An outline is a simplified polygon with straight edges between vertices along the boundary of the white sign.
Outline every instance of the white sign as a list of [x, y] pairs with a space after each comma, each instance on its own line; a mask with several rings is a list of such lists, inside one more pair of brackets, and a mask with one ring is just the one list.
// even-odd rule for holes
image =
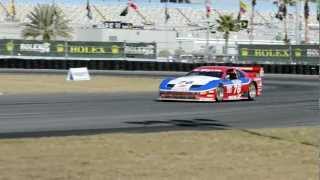
[[23, 51], [39, 52], [42, 53], [49, 53], [50, 51], [50, 43], [43, 43], [41, 44], [20, 44], [20, 50]]
[[69, 82], [70, 80], [77, 81], [86, 80], [90, 80], [90, 77], [87, 67], [83, 67], [81, 68], [70, 68], [68, 72], [67, 79]]
[[307, 57], [319, 57], [320, 55], [320, 50], [316, 49], [307, 49]]
[[143, 47], [129, 46], [125, 46], [125, 53], [128, 54], [136, 54], [149, 55], [153, 55], [155, 51], [155, 49], [154, 45], [149, 45], [145, 47]]

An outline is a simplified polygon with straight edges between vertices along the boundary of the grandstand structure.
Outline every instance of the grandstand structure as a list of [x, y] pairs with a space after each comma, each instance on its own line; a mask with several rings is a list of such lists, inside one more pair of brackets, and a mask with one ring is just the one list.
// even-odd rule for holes
[[[185, 6], [181, 8], [171, 7], [166, 8], [171, 18], [165, 19], [165, 6], [139, 6], [139, 13], [136, 12], [129, 8], [129, 13], [125, 16], [119, 16], [126, 5], [122, 3], [91, 5], [92, 20], [87, 17], [87, 8], [85, 3], [76, 5], [60, 3], [56, 3], [64, 12], [67, 18], [71, 20], [71, 25], [74, 30], [72, 39], [56, 39], [60, 40], [87, 41], [116, 41], [157, 42], [158, 46], [158, 52], [166, 49], [172, 52], [177, 49], [182, 49], [187, 52], [203, 51], [208, 42], [213, 53], [220, 54], [224, 43], [223, 34], [214, 30], [210, 30], [209, 38], [207, 35], [207, 23], [209, 22], [215, 26], [217, 25], [215, 21], [220, 14], [233, 14], [236, 19], [238, 12], [222, 11], [213, 10], [209, 20], [207, 17], [204, 9]], [[274, 12], [256, 12], [254, 23], [253, 41], [249, 39], [249, 33], [246, 29], [236, 33], [231, 33], [230, 40], [230, 48], [233, 48], [238, 43], [275, 44], [282, 44], [283, 32], [283, 24], [280, 20], [276, 19]], [[25, 4], [19, 3], [15, 5], [15, 12], [14, 19], [10, 18], [4, 8], [0, 6], [0, 39], [21, 38], [22, 24], [28, 22], [26, 15], [33, 10], [34, 4]], [[294, 14], [288, 14], [288, 32], [289, 38], [293, 44], [297, 43], [303, 39], [303, 14], [299, 12], [298, 16]], [[319, 35], [318, 22], [315, 15], [311, 15], [309, 19], [310, 28], [309, 31], [310, 44], [318, 43]], [[130, 24], [130, 26], [125, 28], [107, 26], [105, 22], [121, 22]], [[249, 21], [251, 11], [241, 17]], [[6, 8], [10, 5], [7, 3], [2, 3]], [[236, 53], [231, 50], [230, 53]]]

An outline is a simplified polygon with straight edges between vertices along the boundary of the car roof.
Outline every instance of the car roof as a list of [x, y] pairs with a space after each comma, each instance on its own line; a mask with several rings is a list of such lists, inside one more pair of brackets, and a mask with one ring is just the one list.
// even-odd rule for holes
[[234, 67], [224, 66], [200, 66], [202, 67], [198, 67], [192, 70], [195, 71], [203, 71], [201, 70], [210, 71], [222, 71], [222, 72], [227, 70], [230, 69], [235, 69]]

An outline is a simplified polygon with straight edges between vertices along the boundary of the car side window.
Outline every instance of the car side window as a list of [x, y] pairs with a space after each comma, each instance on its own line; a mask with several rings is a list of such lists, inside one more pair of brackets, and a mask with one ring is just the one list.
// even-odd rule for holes
[[245, 78], [245, 75], [240, 71], [238, 70], [236, 71], [237, 73], [238, 78]]
[[231, 69], [227, 71], [227, 76], [229, 80], [233, 80], [238, 79], [237, 74], [233, 69]]

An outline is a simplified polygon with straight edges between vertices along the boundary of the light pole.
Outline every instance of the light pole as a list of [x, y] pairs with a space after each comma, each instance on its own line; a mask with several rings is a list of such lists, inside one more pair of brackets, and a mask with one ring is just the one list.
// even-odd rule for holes
[[300, 29], [301, 25], [300, 14], [300, 8], [301, 2], [297, 2], [295, 5], [295, 44], [300, 44], [301, 40]]
[[206, 57], [208, 63], [209, 61], [209, 38], [210, 28], [210, 24], [209, 20], [207, 20], [207, 24], [206, 39], [206, 48], [205, 46], [206, 52]]
[[[319, 28], [319, 47], [320, 45], [320, 0], [317, 0], [317, 13], [319, 20], [318, 18]], [[319, 178], [320, 180], [320, 175]]]
[[252, 0], [252, 6], [251, 4], [252, 9], [251, 9], [250, 24], [250, 30], [249, 34], [250, 32], [249, 37], [250, 43], [252, 43], [254, 39], [254, 21], [255, 11], [256, 1], [254, 0]]

